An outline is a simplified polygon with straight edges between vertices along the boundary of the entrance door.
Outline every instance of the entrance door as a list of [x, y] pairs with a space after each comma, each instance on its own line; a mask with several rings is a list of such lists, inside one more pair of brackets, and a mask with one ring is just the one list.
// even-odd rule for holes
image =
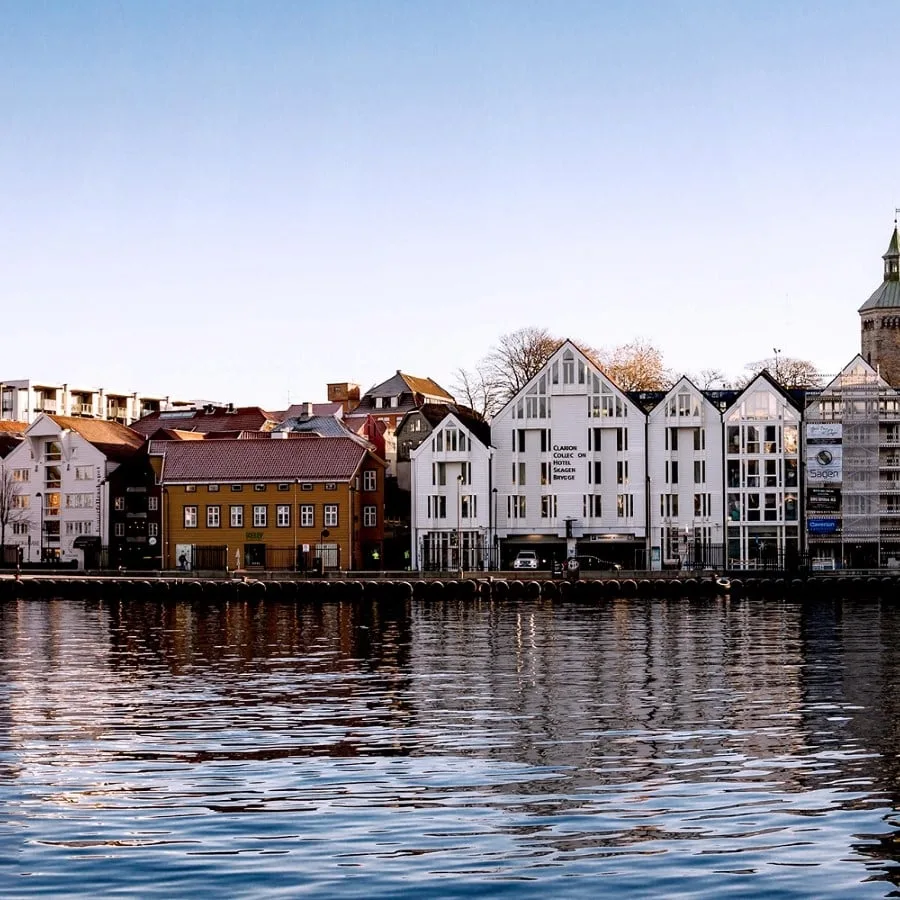
[[266, 563], [266, 544], [244, 544], [244, 564], [245, 568], [255, 567], [260, 568], [264, 568]]

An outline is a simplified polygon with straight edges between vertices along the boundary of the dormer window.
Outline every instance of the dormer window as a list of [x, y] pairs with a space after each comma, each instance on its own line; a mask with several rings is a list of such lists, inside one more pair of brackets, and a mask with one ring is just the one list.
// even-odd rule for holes
[[380, 410], [383, 406], [383, 398], [379, 397], [375, 397], [375, 408]]
[[399, 397], [397, 396], [392, 396], [390, 399], [390, 403], [391, 407], [395, 408], [398, 406], [399, 402]]

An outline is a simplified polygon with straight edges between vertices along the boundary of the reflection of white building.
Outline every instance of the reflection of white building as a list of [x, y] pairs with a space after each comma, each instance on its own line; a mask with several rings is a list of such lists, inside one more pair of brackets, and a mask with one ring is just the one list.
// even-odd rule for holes
[[78, 388], [65, 384], [22, 379], [0, 381], [0, 419], [32, 423], [41, 413], [77, 417], [84, 417], [115, 421], [127, 425], [146, 415], [167, 407], [169, 398], [132, 393], [125, 393], [97, 388]]
[[5, 540], [20, 547], [23, 560], [37, 562], [42, 554], [45, 559], [84, 563], [84, 548], [106, 543], [108, 527], [108, 488], [106, 476], [143, 444], [143, 439], [125, 426], [112, 422], [42, 414], [26, 429], [23, 442], [9, 453], [3, 462], [4, 467], [11, 470], [20, 490], [16, 501], [20, 512]]
[[713, 549], [722, 545], [723, 491], [722, 417], [719, 409], [687, 377], [682, 377], [648, 414], [648, 473], [650, 530], [654, 567], [658, 556], [662, 565], [677, 565], [687, 558], [700, 565], [722, 565], [720, 554]]
[[754, 378], [725, 412], [726, 536], [727, 554], [730, 566], [746, 560], [774, 563], [781, 560], [788, 566], [799, 562], [800, 543], [800, 451], [799, 438], [801, 411], [790, 396], [764, 371]]
[[491, 450], [488, 426], [471, 418], [461, 419], [450, 411], [435, 427], [428, 439], [410, 452], [412, 501], [411, 520], [413, 568], [472, 571], [488, 568], [490, 564], [490, 548], [494, 544], [492, 532]]

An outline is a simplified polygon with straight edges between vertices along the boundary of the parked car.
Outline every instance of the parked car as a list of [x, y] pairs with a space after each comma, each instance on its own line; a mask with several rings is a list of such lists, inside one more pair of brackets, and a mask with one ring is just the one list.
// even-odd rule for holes
[[587, 570], [600, 570], [598, 571], [612, 570], [616, 568], [615, 564], [601, 559], [595, 556], [589, 555], [580, 555], [574, 558], [576, 558], [582, 571]]
[[535, 551], [519, 551], [513, 562], [513, 569], [539, 569], [539, 560]]

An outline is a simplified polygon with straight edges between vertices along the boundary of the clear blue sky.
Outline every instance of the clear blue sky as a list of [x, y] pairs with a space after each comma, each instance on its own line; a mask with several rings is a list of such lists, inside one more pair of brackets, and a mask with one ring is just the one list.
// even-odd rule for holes
[[881, 262], [900, 200], [896, 39], [900, 8], [893, 2], [528, 2], [524, 0], [360, 2], [53, 2], [0, 0], [1, 378], [33, 377], [277, 407], [287, 401], [324, 399], [326, 381], [353, 380], [367, 388], [400, 369], [450, 385], [455, 368], [472, 366], [503, 333], [532, 324], [604, 348], [642, 337], [655, 343], [676, 371], [719, 368], [732, 375], [778, 348], [833, 373], [859, 350], [858, 307], [881, 282]]

